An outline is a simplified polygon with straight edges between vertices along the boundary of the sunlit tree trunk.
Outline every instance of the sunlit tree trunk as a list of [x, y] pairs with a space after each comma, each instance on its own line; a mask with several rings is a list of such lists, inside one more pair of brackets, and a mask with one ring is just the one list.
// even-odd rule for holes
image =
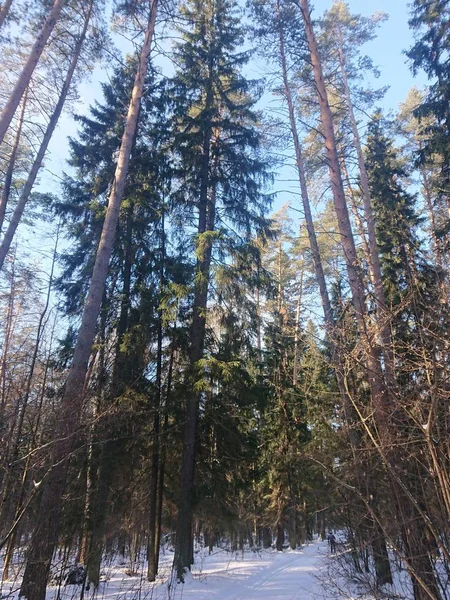
[[338, 353], [338, 348], [334, 340], [335, 333], [334, 329], [335, 325], [321, 257], [312, 215], [307, 183], [303, 155], [295, 115], [295, 109], [288, 77], [288, 73], [283, 25], [280, 16], [280, 2], [277, 0], [277, 13], [279, 40], [280, 55], [284, 90], [284, 94], [288, 107], [290, 127], [295, 150], [296, 164], [300, 187], [302, 203], [308, 238], [312, 255], [315, 275], [319, 289], [326, 327], [332, 352], [333, 363], [339, 390], [343, 402], [346, 419], [349, 425], [349, 433], [353, 447], [358, 445], [357, 435], [353, 425], [355, 420], [351, 401], [347, 392], [344, 380], [343, 365]]
[[94, 4], [94, 0], [90, 0], [85, 18], [84, 26], [75, 46], [73, 55], [60, 93], [59, 98], [48, 123], [38, 151], [24, 186], [21, 191], [19, 199], [1, 243], [0, 248], [0, 270], [3, 266], [5, 258], [9, 250], [37, 177], [50, 142], [63, 110], [64, 106], [79, 59], [82, 47], [85, 40]]
[[18, 121], [16, 133], [10, 155], [3, 185], [2, 195], [0, 201], [0, 234], [2, 230], [6, 212], [6, 208], [10, 197], [13, 175], [16, 163], [24, 119], [27, 100], [27, 90], [25, 92], [22, 103], [22, 108]]
[[44, 488], [40, 508], [41, 518], [33, 534], [27, 557], [20, 595], [28, 600], [45, 600], [45, 593], [52, 556], [57, 540], [62, 497], [65, 487], [70, 454], [75, 449], [75, 437], [82, 411], [84, 382], [109, 267], [109, 262], [116, 232], [121, 202], [126, 182], [129, 161], [133, 143], [148, 64], [157, 11], [157, 1], [153, 0], [144, 41], [141, 51], [138, 69], [135, 79], [119, 153], [115, 174], [87, 298], [75, 347], [73, 360], [66, 383], [60, 409], [60, 415], [51, 458], [52, 466], [48, 479], [44, 483]]
[[[332, 114], [325, 85], [319, 53], [312, 25], [309, 5], [307, 0], [298, 0], [305, 27], [305, 32], [311, 59], [320, 111], [325, 142], [326, 155], [328, 164], [335, 208], [346, 263], [347, 271], [356, 319], [360, 335], [365, 344], [365, 353], [366, 375], [370, 385], [373, 405], [378, 426], [383, 437], [389, 436], [388, 425], [388, 420], [390, 416], [390, 409], [378, 354], [367, 328], [365, 303], [363, 286], [358, 271], [358, 259], [346, 201], [339, 161]], [[389, 566], [383, 563], [384, 573], [381, 583], [389, 583], [393, 581]]]
[[25, 90], [29, 85], [31, 78], [41, 56], [45, 46], [53, 30], [63, 8], [67, 0], [54, 0], [53, 6], [47, 16], [42, 28], [37, 37], [22, 71], [4, 107], [0, 116], [0, 143], [2, 142]]
[[5, 0], [1, 6], [0, 9], [0, 28], [2, 27], [8, 15], [10, 8], [12, 4], [13, 0]]
[[349, 86], [344, 55], [341, 42], [339, 49], [339, 61], [344, 90], [344, 94], [356, 151], [359, 171], [363, 202], [365, 220], [367, 229], [369, 265], [377, 311], [376, 322], [383, 348], [386, 377], [392, 392], [395, 387], [395, 379], [389, 322], [383, 285], [382, 275], [376, 233], [375, 219], [373, 213], [369, 182], [359, 133]]
[[305, 27], [305, 32], [309, 49], [320, 110], [328, 165], [336, 215], [345, 259], [355, 315], [360, 335], [365, 344], [365, 352], [366, 372], [372, 392], [372, 399], [379, 423], [385, 431], [389, 414], [389, 404], [384, 384], [379, 358], [366, 322], [366, 311], [363, 286], [358, 271], [358, 259], [345, 196], [339, 161], [332, 114], [328, 99], [318, 48], [312, 25], [309, 5], [307, 0], [298, 0]]

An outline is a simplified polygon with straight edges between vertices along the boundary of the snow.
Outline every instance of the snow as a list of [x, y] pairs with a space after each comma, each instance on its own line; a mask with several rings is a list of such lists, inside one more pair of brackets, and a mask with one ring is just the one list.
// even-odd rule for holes
[[[337, 581], [333, 566], [339, 560], [339, 556], [330, 556], [327, 542], [315, 541], [300, 550], [279, 552], [272, 550], [250, 551], [234, 553], [216, 547], [210, 555], [205, 548], [197, 553], [192, 573], [187, 573], [185, 584], [176, 584], [171, 578], [172, 552], [166, 552], [161, 558], [160, 576], [156, 583], [151, 584], [145, 580], [146, 565], [143, 560], [137, 563], [136, 576], [125, 575], [129, 565], [121, 564], [116, 560], [102, 571], [102, 581], [94, 598], [100, 600], [332, 600], [364, 598], [370, 600], [373, 596], [357, 593], [357, 588], [350, 590], [345, 581]], [[79, 600], [82, 586], [62, 585], [48, 588], [46, 600]], [[0, 589], [0, 599], [17, 600], [19, 581], [3, 583]], [[92, 592], [84, 592], [85, 600], [93, 598]]]

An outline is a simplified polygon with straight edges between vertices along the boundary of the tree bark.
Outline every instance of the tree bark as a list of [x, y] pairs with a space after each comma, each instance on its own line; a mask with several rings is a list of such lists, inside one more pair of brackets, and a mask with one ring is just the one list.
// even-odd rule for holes
[[0, 201], [0, 234], [3, 227], [6, 212], [6, 208], [9, 200], [11, 189], [13, 175], [17, 157], [24, 119], [27, 99], [27, 91], [26, 89], [22, 103], [22, 108], [17, 125], [17, 129], [7, 168], [2, 194]]
[[300, 320], [302, 303], [303, 287], [303, 278], [304, 274], [302, 270], [300, 276], [299, 289], [297, 298], [296, 317], [294, 332], [294, 353], [293, 362], [294, 360], [293, 369], [293, 386], [297, 385], [298, 381], [298, 362], [300, 334]]
[[48, 479], [44, 484], [40, 510], [41, 519], [33, 534], [28, 553], [20, 594], [28, 600], [45, 600], [45, 592], [52, 556], [57, 540], [62, 497], [65, 487], [70, 454], [75, 450], [75, 437], [82, 411], [83, 399], [83, 388], [109, 266], [109, 262], [118, 222], [120, 206], [125, 186], [129, 161], [137, 123], [155, 24], [157, 8], [157, 0], [153, 0], [128, 111], [113, 183], [87, 298], [75, 347], [73, 359], [63, 395], [55, 442], [52, 453], [52, 468]]
[[[195, 456], [195, 446], [197, 430], [199, 397], [198, 392], [192, 391], [188, 398], [183, 449], [181, 480], [176, 536], [176, 542], [174, 562], [178, 579], [183, 582], [185, 570], [190, 568], [193, 561], [192, 534], [192, 509], [194, 486]], [[190, 356], [191, 380], [190, 387], [194, 387], [195, 373], [198, 361], [203, 357], [206, 326], [206, 313], [212, 250], [212, 242], [207, 242], [203, 256], [199, 259], [197, 267], [198, 278], [195, 288], [193, 320], [191, 330], [191, 347]], [[207, 200], [201, 203], [199, 219], [199, 235], [214, 230], [215, 214], [215, 194], [213, 189], [211, 193], [213, 199], [210, 204]], [[207, 154], [209, 164], [209, 148]]]
[[41, 56], [45, 46], [53, 30], [63, 8], [67, 0], [54, 0], [53, 6], [47, 16], [42, 28], [37, 37], [26, 62], [18, 79], [0, 116], [0, 143], [2, 142], [25, 90], [29, 85], [31, 78]]
[[296, 164], [299, 180], [302, 202], [307, 233], [314, 265], [314, 270], [319, 289], [324, 316], [338, 387], [343, 403], [346, 420], [349, 425], [349, 433], [352, 446], [356, 447], [359, 443], [357, 432], [354, 428], [355, 418], [351, 400], [346, 390], [343, 372], [343, 365], [335, 339], [335, 326], [334, 317], [329, 296], [318, 243], [312, 215], [306, 178], [305, 168], [295, 115], [295, 110], [288, 75], [283, 25], [281, 20], [280, 7], [280, 1], [277, 0], [277, 15], [281, 64], [284, 89], [284, 93], [288, 107], [290, 126], [295, 152]]
[[[156, 379], [156, 393], [154, 411], [151, 475], [151, 481], [149, 515], [149, 531], [147, 551], [148, 567], [147, 577], [150, 582], [155, 581], [158, 568], [158, 550], [156, 546], [157, 541], [159, 543], [157, 530], [158, 498], [158, 488], [160, 468], [160, 441], [161, 417], [160, 417], [162, 394], [162, 361], [163, 339], [163, 316], [161, 308], [158, 308], [157, 356]], [[161, 247], [160, 258], [159, 288], [160, 298], [162, 298], [165, 282], [165, 240], [164, 217], [164, 209], [163, 207], [162, 220]]]
[[349, 86], [344, 55], [341, 40], [340, 41], [339, 53], [339, 62], [344, 89], [344, 93], [356, 151], [362, 192], [364, 212], [368, 236], [369, 256], [369, 266], [372, 276], [374, 296], [377, 308], [376, 320], [384, 353], [385, 369], [387, 381], [392, 391], [395, 386], [395, 377], [391, 347], [391, 340], [385, 296], [384, 292], [381, 268], [376, 235], [376, 228], [372, 205], [369, 182], [359, 133]]
[[167, 386], [165, 398], [164, 415], [164, 419], [161, 434], [160, 455], [157, 488], [156, 520], [155, 525], [156, 536], [155, 543], [155, 553], [156, 575], [158, 572], [161, 536], [162, 522], [162, 512], [164, 497], [165, 465], [166, 465], [166, 452], [167, 446], [166, 437], [169, 425], [169, 405], [172, 389], [173, 370], [175, 359], [175, 341], [173, 338], [170, 356], [167, 379]]
[[387, 434], [387, 422], [389, 415], [389, 406], [379, 356], [367, 327], [366, 318], [366, 310], [363, 285], [358, 272], [358, 261], [354, 239], [349, 216], [339, 162], [332, 114], [323, 75], [322, 67], [317, 44], [312, 25], [308, 0], [298, 0], [305, 27], [305, 32], [309, 49], [320, 110], [325, 144], [326, 155], [330, 176], [335, 210], [341, 237], [341, 242], [345, 258], [353, 306], [360, 336], [365, 343], [365, 354], [366, 372], [372, 394], [372, 399], [378, 423], [382, 428], [383, 432]]
[[10, 8], [12, 4], [13, 0], [5, 0], [0, 9], [0, 28], [2, 27], [8, 15]]
[[0, 269], [2, 268], [7, 254], [9, 250], [18, 226], [29, 198], [41, 165], [62, 112], [80, 56], [81, 49], [85, 40], [94, 4], [93, 0], [91, 0], [86, 15], [83, 29], [77, 41], [71, 61], [56, 105], [49, 121], [38, 151], [24, 186], [21, 192], [19, 199], [0, 246]]

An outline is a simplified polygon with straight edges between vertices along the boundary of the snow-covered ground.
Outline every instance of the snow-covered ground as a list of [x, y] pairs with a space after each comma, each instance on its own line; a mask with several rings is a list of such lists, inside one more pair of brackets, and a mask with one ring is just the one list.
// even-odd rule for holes
[[[333, 571], [333, 564], [339, 557], [330, 556], [327, 542], [315, 541], [301, 550], [280, 552], [262, 550], [258, 552], [232, 553], [216, 547], [211, 555], [205, 550], [198, 552], [192, 573], [187, 575], [185, 584], [170, 584], [172, 555], [169, 551], [161, 557], [162, 566], [159, 579], [154, 585], [145, 581], [145, 563], [137, 564], [136, 576], [126, 575], [129, 565], [115, 563], [104, 569], [101, 583], [95, 596], [95, 600], [322, 600], [360, 598], [370, 599], [374, 596], [360, 595], [356, 590], [350, 590], [344, 580], [336, 587], [336, 577], [329, 574]], [[81, 596], [81, 586], [63, 585], [48, 588], [47, 600], [78, 600]], [[19, 581], [4, 582], [1, 587], [0, 599], [17, 600]], [[88, 600], [93, 597], [91, 593], [85, 591], [84, 598]]]

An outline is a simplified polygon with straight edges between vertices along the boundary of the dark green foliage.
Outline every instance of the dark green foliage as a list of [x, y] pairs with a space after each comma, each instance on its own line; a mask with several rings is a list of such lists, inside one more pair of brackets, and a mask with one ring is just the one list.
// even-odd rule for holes
[[267, 164], [261, 155], [260, 115], [253, 110], [258, 97], [258, 84], [245, 79], [239, 71], [249, 58], [248, 52], [238, 52], [237, 48], [244, 40], [238, 10], [233, 2], [221, 0], [213, 6], [194, 1], [183, 6], [183, 16], [193, 28], [180, 30], [184, 41], [178, 44], [175, 53], [176, 64], [180, 66], [171, 85], [171, 93], [174, 109], [173, 117], [174, 147], [176, 155], [175, 174], [179, 182], [173, 196], [176, 211], [182, 211], [182, 217], [186, 222], [193, 218], [198, 207], [204, 173], [202, 169], [205, 138], [210, 138], [208, 173], [209, 186], [214, 187], [216, 194], [215, 229], [219, 232], [214, 238], [214, 244], [232, 250], [241, 235], [248, 239], [265, 226], [264, 218], [270, 198], [261, 192], [261, 185], [268, 181]]
[[[434, 185], [436, 194], [443, 203], [448, 205], [450, 197], [450, 37], [448, 33], [450, 25], [450, 4], [448, 0], [415, 0], [412, 5], [412, 16], [409, 22], [411, 27], [415, 31], [417, 42], [406, 54], [411, 60], [414, 74], [420, 69], [424, 70], [430, 81], [427, 95], [424, 101], [415, 111], [415, 115], [421, 120], [432, 119], [425, 127], [426, 138], [418, 158], [419, 162], [423, 164], [437, 163], [440, 170], [439, 180]], [[448, 233], [447, 227], [444, 233]]]
[[406, 191], [404, 182], [407, 175], [392, 141], [385, 133], [385, 125], [380, 113], [376, 113], [369, 125], [365, 159], [376, 220], [377, 238], [384, 279], [386, 297], [391, 305], [398, 305], [405, 296], [411, 284], [416, 266], [419, 244], [416, 231], [420, 220], [415, 211], [415, 198]]

